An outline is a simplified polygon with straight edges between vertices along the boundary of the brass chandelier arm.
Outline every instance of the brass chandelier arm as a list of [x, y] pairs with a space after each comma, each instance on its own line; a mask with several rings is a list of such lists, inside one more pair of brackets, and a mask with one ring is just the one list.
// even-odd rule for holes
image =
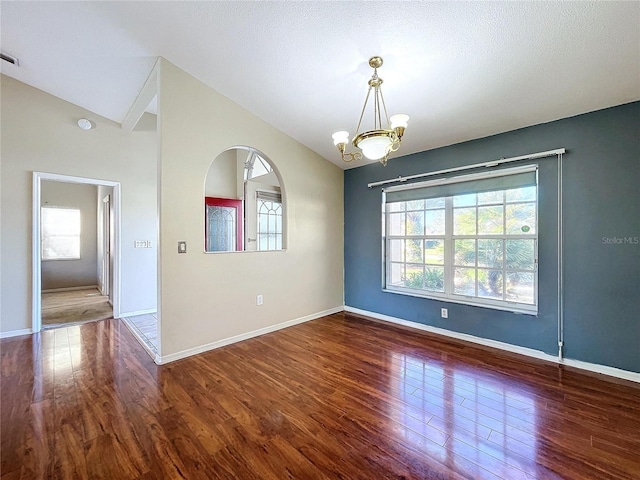
[[362, 159], [362, 154], [359, 152], [354, 152], [344, 153], [343, 151], [342, 156], [342, 160], [346, 162], [357, 161]]
[[346, 145], [347, 144], [339, 144], [338, 147], [341, 153], [343, 161], [348, 162], [357, 161], [362, 159], [362, 153], [358, 151], [351, 152], [345, 153]]

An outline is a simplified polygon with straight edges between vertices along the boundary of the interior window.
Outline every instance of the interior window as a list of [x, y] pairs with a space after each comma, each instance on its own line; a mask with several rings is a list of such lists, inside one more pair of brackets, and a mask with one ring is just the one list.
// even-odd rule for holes
[[271, 162], [264, 154], [252, 148], [246, 147], [235, 147], [222, 153], [212, 162], [205, 181], [205, 252], [263, 251], [284, 249], [286, 219], [280, 179]]

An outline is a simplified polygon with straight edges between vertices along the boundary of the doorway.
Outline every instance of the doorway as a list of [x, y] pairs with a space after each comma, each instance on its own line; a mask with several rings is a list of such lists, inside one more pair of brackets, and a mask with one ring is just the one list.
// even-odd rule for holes
[[[79, 249], [66, 239], [48, 239], [47, 235], [43, 236], [43, 217], [51, 213], [42, 208], [43, 183], [56, 182], [79, 185], [96, 186], [97, 216], [94, 220], [100, 238], [94, 240], [99, 256], [93, 261], [98, 273], [93, 276], [93, 285], [85, 285], [81, 287], [94, 287], [83, 290], [79, 287], [61, 287], [56, 293], [48, 291], [47, 306], [66, 301], [71, 307], [72, 314], [64, 318], [68, 320], [60, 324], [67, 325], [75, 320], [79, 312], [85, 311], [90, 315], [96, 307], [87, 305], [108, 301], [113, 318], [118, 318], [120, 312], [119, 297], [120, 274], [119, 267], [120, 245], [119, 241], [120, 221], [120, 183], [96, 179], [38, 172], [33, 172], [33, 197], [32, 292], [32, 331], [38, 333], [43, 327], [43, 259], [52, 254], [50, 250], [45, 250], [43, 240], [52, 244], [63, 240], [67, 241], [62, 252], [54, 255], [79, 255]], [[72, 220], [73, 215], [72, 208], [67, 211], [58, 212]], [[82, 321], [81, 314], [76, 320]], [[104, 311], [107, 305], [101, 305]], [[86, 318], [89, 320], [98, 318]]]

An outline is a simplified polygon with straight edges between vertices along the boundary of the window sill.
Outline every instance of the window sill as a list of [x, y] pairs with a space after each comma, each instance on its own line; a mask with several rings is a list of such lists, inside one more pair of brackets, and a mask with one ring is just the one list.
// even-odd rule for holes
[[474, 298], [464, 299], [444, 294], [414, 291], [401, 289], [383, 288], [382, 291], [388, 293], [397, 294], [433, 300], [464, 305], [470, 306], [510, 312], [517, 314], [527, 315], [536, 317], [538, 316], [537, 305], [530, 308], [524, 307], [520, 304], [495, 305], [478, 301]]
[[44, 258], [40, 261], [45, 262], [49, 262], [68, 261], [76, 261], [81, 260], [83, 259], [79, 257], [77, 258], [54, 258], [44, 259]]

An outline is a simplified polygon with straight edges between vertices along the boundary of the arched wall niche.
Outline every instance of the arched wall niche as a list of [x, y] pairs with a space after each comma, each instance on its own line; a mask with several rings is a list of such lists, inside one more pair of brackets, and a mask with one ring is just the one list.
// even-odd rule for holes
[[213, 159], [205, 176], [204, 189], [204, 214], [205, 218], [204, 247], [205, 253], [229, 253], [274, 251], [285, 250], [287, 246], [287, 215], [285, 190], [281, 175], [273, 161], [260, 150], [247, 146], [234, 146], [226, 149]]

